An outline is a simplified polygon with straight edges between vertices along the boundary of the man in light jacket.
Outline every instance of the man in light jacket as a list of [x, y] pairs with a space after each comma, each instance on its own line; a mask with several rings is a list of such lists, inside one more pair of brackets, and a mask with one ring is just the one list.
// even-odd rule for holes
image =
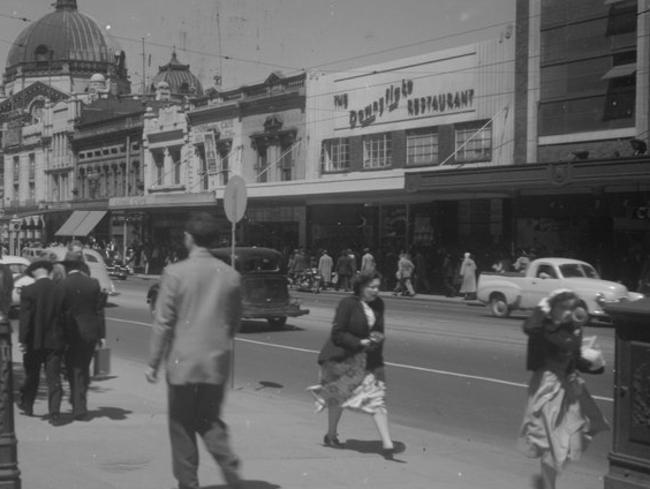
[[148, 381], [155, 382], [160, 365], [165, 359], [168, 389], [169, 427], [172, 450], [173, 472], [180, 489], [198, 489], [198, 452], [195, 434], [200, 434], [208, 451], [222, 469], [224, 478], [231, 488], [240, 488], [239, 460], [230, 448], [226, 426], [221, 419], [221, 407], [231, 362], [233, 338], [239, 326], [241, 309], [240, 276], [234, 269], [212, 256], [208, 249], [218, 238], [218, 224], [215, 218], [206, 213], [199, 213], [187, 222], [183, 241], [189, 253], [188, 258], [165, 267], [155, 309], [150, 358], [146, 375]]

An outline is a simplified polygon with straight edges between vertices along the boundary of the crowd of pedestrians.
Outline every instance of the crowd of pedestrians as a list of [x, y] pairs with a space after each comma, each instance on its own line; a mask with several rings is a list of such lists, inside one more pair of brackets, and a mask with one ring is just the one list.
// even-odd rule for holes
[[[221, 414], [227, 384], [231, 374], [234, 337], [240, 325], [242, 293], [239, 273], [214, 257], [208, 250], [218, 237], [217, 219], [202, 212], [187, 221], [183, 237], [184, 259], [167, 264], [163, 272], [154, 313], [149, 360], [144, 374], [147, 381], [157, 383], [162, 365], [166, 371], [169, 434], [172, 451], [172, 471], [180, 489], [199, 489], [197, 434], [220, 467], [228, 487], [241, 488], [240, 460], [232, 450], [227, 428]], [[392, 440], [389, 425], [385, 367], [383, 347], [390, 329], [385, 323], [385, 304], [378, 294], [385, 281], [379, 270], [381, 263], [368, 247], [358, 255], [347, 247], [334, 258], [324, 249], [317, 256], [308, 256], [303, 249], [296, 249], [289, 260], [289, 273], [295, 276], [316, 267], [325, 284], [351, 293], [341, 298], [334, 311], [331, 330], [316, 360], [321, 370], [318, 383], [306, 389], [314, 396], [318, 411], [327, 411], [327, 429], [322, 440], [324, 445], [338, 450], [347, 446], [338, 431], [344, 409], [371, 415], [381, 441], [381, 456], [390, 461], [405, 448]], [[576, 311], [579, 298], [571, 290], [552, 291], [523, 323], [523, 332], [528, 336], [526, 368], [532, 372], [519, 440], [521, 449], [527, 456], [540, 458], [539, 488], [554, 489], [559, 474], [584, 451], [591, 437], [610, 427], [588, 391], [580, 373], [601, 374], [605, 368], [601, 350], [592, 338], [585, 338]], [[61, 414], [62, 376], [69, 381], [73, 420], [87, 420], [88, 412], [89, 367], [95, 350], [105, 345], [104, 297], [96, 280], [90, 276], [79, 243], [71, 243], [63, 262], [37, 259], [26, 270], [36, 281], [20, 291], [19, 335], [26, 379], [20, 389], [19, 407], [25, 415], [33, 416], [41, 369], [46, 369], [48, 422], [56, 427], [66, 422]], [[441, 272], [448, 295], [462, 294], [467, 300], [476, 294], [477, 264], [471, 252], [465, 252], [457, 262], [452, 253], [443, 252]], [[416, 289], [418, 269], [425, 263], [416, 249], [414, 258], [403, 250], [394, 265], [395, 295], [415, 296]], [[535, 256], [522, 249], [515, 260], [501, 259], [493, 263], [494, 272], [524, 271]], [[0, 305], [8, 312], [12, 285], [10, 269], [0, 264]]]

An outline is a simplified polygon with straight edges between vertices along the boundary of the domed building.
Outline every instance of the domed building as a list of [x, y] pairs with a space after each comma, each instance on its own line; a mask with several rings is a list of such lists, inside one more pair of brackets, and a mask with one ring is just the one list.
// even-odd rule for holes
[[6, 95], [10, 96], [38, 81], [65, 93], [83, 93], [87, 91], [92, 74], [101, 73], [111, 82], [111, 93], [128, 93], [130, 89], [124, 53], [113, 39], [94, 20], [78, 11], [76, 0], [56, 0], [55, 10], [27, 26], [17, 37], [8, 54], [3, 80]]
[[190, 65], [186, 65], [179, 62], [176, 52], [173, 51], [171, 59], [166, 65], [159, 67], [159, 72], [152, 80], [150, 86], [150, 92], [155, 93], [159, 88], [161, 82], [166, 82], [167, 86], [162, 85], [166, 90], [168, 89], [172, 99], [181, 99], [185, 97], [195, 98], [203, 95], [203, 89], [199, 80], [190, 70]]

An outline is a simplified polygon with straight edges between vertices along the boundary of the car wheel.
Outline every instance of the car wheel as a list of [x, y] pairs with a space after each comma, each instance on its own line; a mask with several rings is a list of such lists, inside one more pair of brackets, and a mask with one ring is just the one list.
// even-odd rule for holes
[[272, 328], [279, 328], [283, 327], [286, 323], [287, 322], [287, 318], [286, 316], [284, 317], [275, 317], [267, 318], [267, 320], [269, 324]]
[[493, 316], [501, 318], [507, 317], [510, 313], [510, 309], [504, 295], [499, 293], [495, 293], [490, 296], [489, 309]]

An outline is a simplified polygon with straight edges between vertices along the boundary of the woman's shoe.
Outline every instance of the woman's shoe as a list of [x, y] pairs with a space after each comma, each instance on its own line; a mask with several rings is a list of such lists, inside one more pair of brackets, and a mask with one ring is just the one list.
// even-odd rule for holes
[[381, 454], [385, 460], [393, 460], [396, 452], [395, 448], [391, 448], [382, 448], [381, 450]]
[[323, 443], [327, 446], [334, 448], [340, 449], [345, 447], [344, 443], [340, 442], [337, 435], [331, 436], [330, 436], [326, 434], [323, 439]]

